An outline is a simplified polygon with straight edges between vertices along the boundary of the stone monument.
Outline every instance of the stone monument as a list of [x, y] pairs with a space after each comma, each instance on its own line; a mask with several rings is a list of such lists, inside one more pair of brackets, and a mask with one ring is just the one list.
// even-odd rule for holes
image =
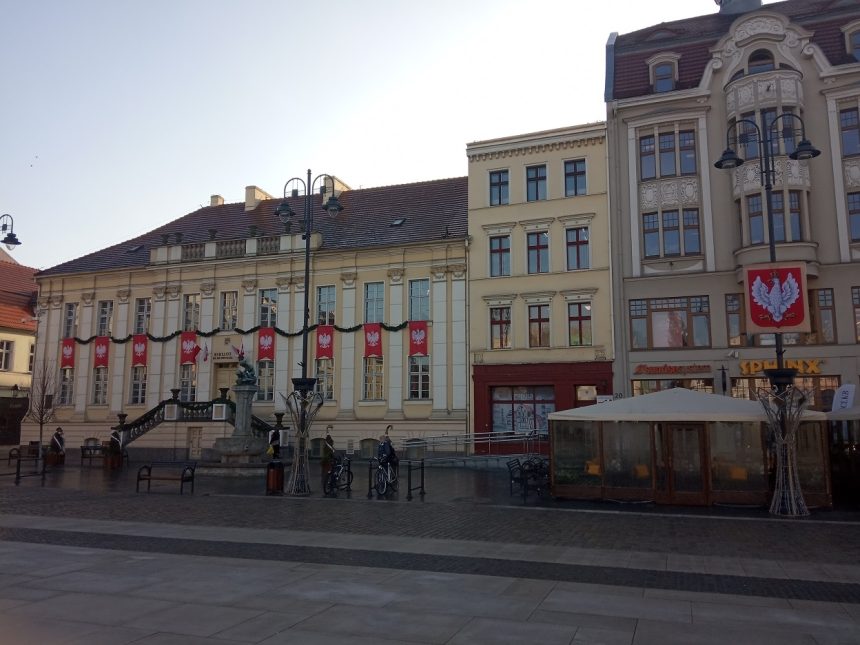
[[232, 389], [236, 397], [236, 405], [233, 434], [229, 437], [216, 438], [214, 448], [221, 456], [221, 464], [249, 464], [262, 462], [268, 444], [267, 437], [254, 437], [251, 432], [251, 423], [252, 401], [258, 390], [256, 375], [252, 366], [244, 357], [240, 357], [239, 367], [237, 371], [236, 383]]

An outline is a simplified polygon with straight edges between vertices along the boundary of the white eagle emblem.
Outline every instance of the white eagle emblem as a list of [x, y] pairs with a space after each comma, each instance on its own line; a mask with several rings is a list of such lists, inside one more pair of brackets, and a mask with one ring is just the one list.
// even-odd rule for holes
[[781, 322], [786, 312], [800, 297], [800, 288], [798, 283], [791, 273], [788, 273], [784, 282], [780, 283], [779, 278], [773, 274], [770, 288], [758, 275], [751, 288], [751, 294], [755, 302], [769, 313], [774, 322]]
[[62, 351], [65, 358], [70, 358], [73, 354], [73, 347], [69, 345], [67, 345], [63, 347]]
[[368, 345], [374, 347], [379, 345], [380, 339], [380, 333], [377, 331], [368, 331], [366, 334], [366, 341]]
[[182, 352], [186, 354], [192, 352], [196, 344], [194, 340], [186, 340], [182, 342]]
[[260, 336], [259, 343], [261, 348], [267, 350], [272, 347], [273, 341], [273, 336], [269, 334]]
[[330, 347], [332, 342], [332, 335], [328, 333], [324, 333], [319, 336], [318, 341], [320, 348], [326, 349]]
[[95, 348], [95, 352], [97, 356], [97, 357], [101, 358], [105, 356], [107, 352], [107, 348], [106, 344], [98, 344]]
[[146, 349], [146, 344], [142, 342], [139, 342], [133, 345], [134, 354], [139, 357], [143, 355]]
[[414, 344], [418, 345], [422, 345], [425, 343], [426, 333], [423, 329], [418, 329], [411, 332], [411, 337]]

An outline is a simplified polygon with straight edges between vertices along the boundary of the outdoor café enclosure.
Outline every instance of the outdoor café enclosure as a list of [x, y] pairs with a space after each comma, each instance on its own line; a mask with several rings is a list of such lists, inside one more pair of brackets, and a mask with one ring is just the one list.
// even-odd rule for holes
[[[767, 504], [771, 494], [768, 430], [764, 411], [758, 402], [676, 388], [630, 398], [549, 414], [551, 490], [554, 497], [589, 499], [608, 499], [689, 505], [734, 504]], [[823, 428], [824, 413], [805, 411], [798, 435], [798, 465], [802, 490], [809, 506], [831, 506], [831, 499], [828, 459]]]

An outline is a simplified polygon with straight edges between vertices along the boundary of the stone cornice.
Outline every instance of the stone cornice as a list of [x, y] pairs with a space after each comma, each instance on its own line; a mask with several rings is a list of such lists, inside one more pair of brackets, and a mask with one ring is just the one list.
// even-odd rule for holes
[[474, 162], [513, 157], [586, 147], [594, 145], [601, 145], [605, 143], [605, 135], [598, 136], [576, 137], [543, 142], [525, 141], [519, 144], [501, 144], [487, 148], [481, 151], [467, 152], [469, 161]]

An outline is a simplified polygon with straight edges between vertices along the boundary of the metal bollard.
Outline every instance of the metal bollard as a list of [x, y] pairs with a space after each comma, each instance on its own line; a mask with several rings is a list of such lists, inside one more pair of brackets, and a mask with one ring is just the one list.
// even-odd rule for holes
[[368, 489], [367, 498], [370, 499], [373, 497], [373, 460], [371, 459], [368, 463]]

